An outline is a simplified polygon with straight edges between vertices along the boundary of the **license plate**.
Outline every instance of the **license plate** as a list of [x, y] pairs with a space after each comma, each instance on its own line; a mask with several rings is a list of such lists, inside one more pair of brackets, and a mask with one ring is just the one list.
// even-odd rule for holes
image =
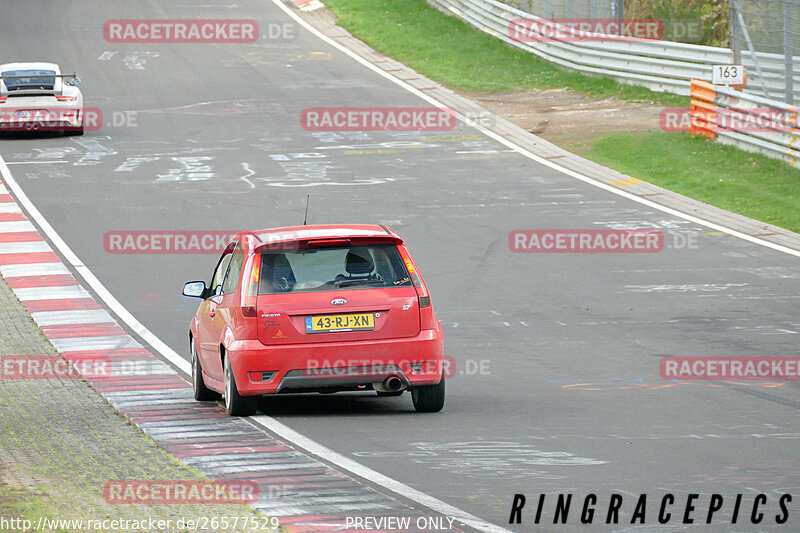
[[49, 117], [49, 113], [45, 110], [19, 110], [18, 113], [18, 117], [25, 120], [36, 119], [43, 119]]
[[342, 332], [374, 329], [374, 315], [371, 313], [360, 313], [356, 314], [348, 314], [326, 315], [311, 316], [305, 317], [306, 333]]

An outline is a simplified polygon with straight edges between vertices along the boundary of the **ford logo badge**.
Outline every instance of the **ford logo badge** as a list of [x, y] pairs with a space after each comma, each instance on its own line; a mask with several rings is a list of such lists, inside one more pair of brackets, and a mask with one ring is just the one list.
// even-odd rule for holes
[[332, 300], [331, 299], [331, 304], [336, 305], [343, 305], [347, 303], [347, 300], [342, 298], [336, 298]]

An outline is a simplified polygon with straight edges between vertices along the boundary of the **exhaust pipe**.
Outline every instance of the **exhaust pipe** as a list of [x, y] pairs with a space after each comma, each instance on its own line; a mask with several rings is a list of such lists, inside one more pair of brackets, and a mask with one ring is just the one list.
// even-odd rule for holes
[[395, 392], [401, 390], [403, 384], [401, 380], [395, 376], [391, 376], [384, 381], [384, 385], [386, 389], [390, 392]]
[[389, 376], [383, 381], [374, 383], [373, 386], [374, 389], [380, 392], [398, 392], [404, 390], [406, 387], [403, 381], [399, 377], [395, 376]]

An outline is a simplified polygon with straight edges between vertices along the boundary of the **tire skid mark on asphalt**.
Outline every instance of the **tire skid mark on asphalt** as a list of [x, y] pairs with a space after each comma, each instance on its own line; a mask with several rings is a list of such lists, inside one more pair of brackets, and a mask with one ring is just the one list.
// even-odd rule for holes
[[[730, 380], [710, 381], [683, 381], [675, 380], [664, 383], [647, 383], [640, 379], [635, 382], [626, 382], [618, 379], [616, 384], [608, 380], [601, 382], [591, 381], [575, 382], [558, 385], [565, 390], [590, 391], [618, 391], [622, 390], [657, 391], [680, 387], [734, 388], [778, 388], [786, 386], [789, 382], [785, 381], [776, 382], [766, 381], [740, 381]], [[548, 380], [549, 383], [556, 383], [558, 380]]]
[[246, 419], [228, 417], [220, 404], [195, 402], [189, 382], [125, 331], [108, 312], [74, 277], [24, 214], [0, 181], [0, 236], [0, 272], [43, 333], [65, 359], [73, 364], [79, 361], [111, 363], [111, 375], [83, 376], [118, 412], [173, 455], [212, 478], [219, 480], [253, 480], [259, 485], [259, 498], [251, 507], [277, 519], [291, 533], [344, 530], [348, 516], [410, 517], [411, 521], [436, 514], [422, 512], [378, 491], [269, 435]]
[[443, 470], [472, 479], [499, 475], [509, 479], [537, 478], [542, 479], [562, 479], [566, 476], [536, 469], [541, 467], [564, 466], [576, 466], [587, 467], [608, 464], [606, 460], [577, 456], [565, 451], [549, 451], [528, 443], [504, 441], [460, 441], [456, 442], [410, 442], [411, 452], [392, 452], [376, 451], [354, 452], [354, 456], [378, 458], [390, 456], [403, 456], [416, 463], [435, 470]]

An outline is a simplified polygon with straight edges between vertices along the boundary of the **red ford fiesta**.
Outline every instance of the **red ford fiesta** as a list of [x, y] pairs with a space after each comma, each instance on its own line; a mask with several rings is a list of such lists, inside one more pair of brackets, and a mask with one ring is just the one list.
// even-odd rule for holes
[[394, 396], [410, 390], [416, 411], [437, 412], [444, 406], [445, 386], [443, 371], [443, 331], [434, 314], [428, 290], [402, 239], [386, 225], [322, 225], [290, 227], [239, 233], [225, 249], [207, 287], [203, 280], [185, 283], [182, 294], [203, 299], [190, 325], [189, 338], [192, 360], [194, 396], [198, 400], [217, 400], [222, 393], [228, 413], [237, 417], [256, 413], [258, 396], [268, 394], [373, 390], [382, 396]]

